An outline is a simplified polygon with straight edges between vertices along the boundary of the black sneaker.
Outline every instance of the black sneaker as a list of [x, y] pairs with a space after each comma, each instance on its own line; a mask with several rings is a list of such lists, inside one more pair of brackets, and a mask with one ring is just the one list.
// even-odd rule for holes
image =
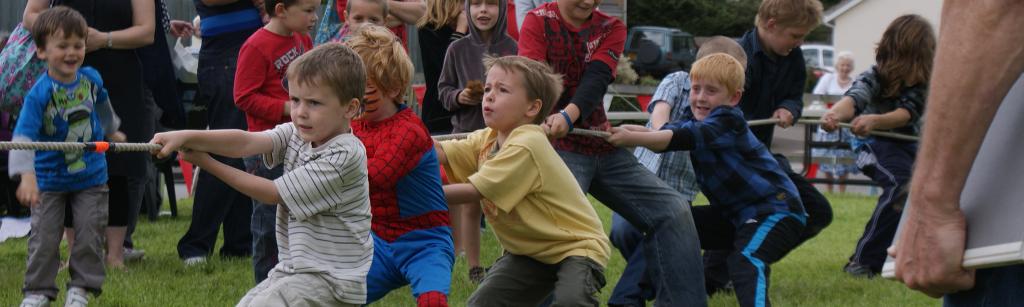
[[482, 281], [485, 275], [485, 271], [482, 267], [476, 266], [469, 269], [468, 276], [470, 280], [471, 281], [475, 284], [480, 284]]
[[869, 267], [855, 262], [850, 262], [845, 265], [843, 270], [848, 274], [852, 276], [858, 278], [865, 278], [870, 279], [875, 277], [878, 274]]

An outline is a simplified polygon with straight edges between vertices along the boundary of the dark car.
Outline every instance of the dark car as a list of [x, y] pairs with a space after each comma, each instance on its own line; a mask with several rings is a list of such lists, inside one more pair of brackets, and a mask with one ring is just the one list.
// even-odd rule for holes
[[659, 79], [669, 73], [680, 70], [688, 71], [696, 56], [696, 45], [692, 34], [673, 28], [649, 26], [637, 26], [630, 29], [628, 34], [624, 52], [633, 62], [633, 68], [641, 75], [651, 75]]

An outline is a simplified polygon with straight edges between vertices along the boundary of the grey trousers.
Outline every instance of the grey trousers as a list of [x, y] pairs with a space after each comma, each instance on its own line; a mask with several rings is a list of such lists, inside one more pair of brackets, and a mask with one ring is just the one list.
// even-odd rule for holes
[[550, 306], [600, 306], [596, 295], [605, 284], [604, 268], [593, 260], [580, 256], [570, 256], [556, 264], [545, 264], [527, 256], [515, 255], [506, 253], [494, 263], [477, 289], [468, 300], [467, 306], [537, 306], [549, 296], [553, 294], [553, 300]]
[[106, 185], [98, 185], [81, 191], [65, 192], [42, 192], [40, 196], [40, 204], [31, 209], [31, 231], [28, 243], [28, 259], [23, 290], [25, 294], [41, 294], [55, 300], [58, 292], [55, 279], [58, 272], [60, 251], [59, 247], [64, 228], [65, 207], [66, 203], [71, 203], [75, 240], [69, 259], [70, 280], [67, 287], [81, 287], [99, 296], [105, 278], [104, 255], [105, 230], [108, 218], [108, 197], [109, 191]]

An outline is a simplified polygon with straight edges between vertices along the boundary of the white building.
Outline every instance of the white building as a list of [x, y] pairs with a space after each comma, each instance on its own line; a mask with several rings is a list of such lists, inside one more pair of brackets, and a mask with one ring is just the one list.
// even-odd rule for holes
[[823, 22], [827, 25], [833, 27], [833, 44], [837, 53], [841, 51], [850, 51], [854, 53], [855, 65], [855, 73], [858, 74], [875, 64], [875, 50], [884, 31], [891, 21], [902, 15], [909, 14], [917, 14], [923, 17], [931, 23], [936, 34], [938, 34], [942, 3], [942, 0], [844, 0], [824, 13]]

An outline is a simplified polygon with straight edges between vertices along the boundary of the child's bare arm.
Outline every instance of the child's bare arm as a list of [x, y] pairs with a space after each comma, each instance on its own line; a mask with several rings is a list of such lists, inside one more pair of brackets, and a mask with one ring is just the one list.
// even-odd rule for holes
[[182, 158], [198, 166], [204, 171], [208, 172], [238, 191], [248, 196], [265, 204], [277, 204], [282, 203], [282, 199], [273, 181], [254, 175], [242, 171], [213, 159], [208, 153], [199, 151], [183, 151]]
[[883, 130], [897, 128], [906, 126], [912, 118], [910, 112], [902, 108], [898, 108], [890, 112], [882, 114], [868, 114], [859, 116], [853, 119], [851, 123], [853, 126], [851, 131], [858, 135], [866, 135], [873, 130]]
[[161, 133], [156, 134], [150, 142], [151, 143], [164, 145], [161, 149], [154, 152], [160, 158], [168, 156], [174, 151], [184, 148], [192, 150], [212, 153], [228, 157], [240, 158], [269, 152], [273, 150], [273, 144], [270, 137], [261, 133], [238, 130], [226, 129], [222, 130], [185, 130]]
[[461, 183], [459, 184], [455, 184], [445, 185], [443, 188], [448, 204], [456, 204], [477, 203], [483, 198], [482, 194], [470, 183]]
[[438, 160], [439, 163], [442, 167], [448, 163], [447, 157], [442, 147], [439, 142], [434, 142], [434, 149], [436, 153]]
[[654, 104], [650, 119], [652, 129], [656, 130], [660, 130], [660, 128], [670, 120], [670, 115], [672, 106], [665, 101], [655, 101]]
[[659, 131], [647, 129], [646, 127], [634, 125], [626, 125], [618, 127], [611, 128], [611, 135], [608, 139], [608, 142], [619, 147], [630, 146], [642, 146], [658, 152], [666, 150], [673, 136], [673, 132], [669, 130], [659, 130]]
[[847, 122], [855, 116], [854, 99], [848, 96], [844, 96], [834, 105], [822, 117], [823, 124], [820, 126], [825, 130], [830, 132], [838, 129], [839, 122]]

